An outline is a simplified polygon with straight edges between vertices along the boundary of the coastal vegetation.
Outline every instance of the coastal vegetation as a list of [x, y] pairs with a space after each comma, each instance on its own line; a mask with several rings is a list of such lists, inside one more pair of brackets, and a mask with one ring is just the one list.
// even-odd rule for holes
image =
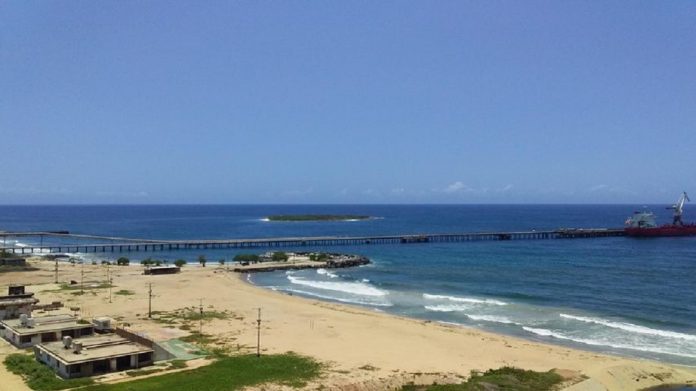
[[206, 266], [207, 260], [205, 256], [203, 255], [199, 255], [198, 257], [198, 261], [201, 266], [204, 267]]
[[[252, 355], [220, 356], [210, 365], [181, 372], [170, 373], [116, 384], [95, 384], [91, 378], [63, 379], [57, 377], [49, 367], [38, 362], [30, 355], [15, 353], [7, 356], [4, 363], [10, 372], [22, 376], [27, 384], [32, 390], [41, 391], [61, 390], [79, 387], [85, 391], [126, 391], [131, 390], [154, 391], [169, 391], [203, 389], [210, 391], [235, 390], [265, 383], [272, 383], [295, 387], [301, 387], [320, 374], [323, 365], [310, 358], [292, 353], [258, 356]], [[155, 368], [127, 373], [131, 378], [163, 371]], [[180, 360], [172, 363], [167, 369], [178, 369], [186, 367], [186, 363]]]
[[33, 356], [20, 353], [8, 354], [4, 361], [5, 366], [9, 371], [22, 377], [25, 381], [28, 387], [37, 391], [44, 391], [61, 390], [89, 385], [94, 383], [91, 378], [85, 378], [64, 380], [56, 376], [54, 372], [47, 366], [35, 360]]
[[300, 214], [296, 215], [272, 215], [265, 217], [270, 221], [340, 221], [363, 220], [367, 220], [371, 218], [371, 216], [363, 215], [343, 215], [321, 214]]
[[309, 381], [316, 378], [320, 373], [322, 368], [321, 364], [310, 358], [291, 353], [286, 354], [266, 355], [259, 357], [252, 355], [228, 356], [221, 357], [209, 365], [185, 371], [172, 373], [114, 384], [93, 385], [80, 389], [86, 391], [126, 391], [130, 390], [149, 391], [168, 391], [204, 389], [208, 391], [223, 391], [236, 390], [266, 383], [280, 384], [292, 387], [302, 387]]
[[315, 261], [320, 262], [327, 260], [329, 258], [329, 254], [325, 253], [311, 253], [310, 255], [309, 253], [309, 258], [311, 261]]
[[175, 266], [179, 267], [183, 267], [187, 262], [185, 260], [181, 259], [177, 259], [174, 263]]
[[511, 367], [506, 366], [496, 369], [492, 369], [482, 373], [476, 372], [472, 372], [470, 377], [467, 382], [459, 384], [454, 384], [422, 386], [410, 385], [404, 386], [401, 391], [496, 391], [500, 390], [511, 391], [549, 391], [554, 390], [557, 385], [563, 381], [563, 377], [552, 370], [547, 372], [539, 372]]
[[260, 261], [260, 256], [256, 254], [237, 254], [233, 259], [234, 262], [240, 263], [245, 262], [252, 263], [256, 263]]
[[140, 261], [141, 265], [146, 266], [160, 266], [164, 263], [166, 263], [166, 261], [159, 260], [151, 258], [147, 258], [143, 260]]
[[273, 252], [271, 256], [271, 260], [274, 262], [284, 262], [288, 260], [289, 258], [288, 254], [287, 254], [284, 252]]
[[121, 257], [117, 259], [116, 264], [120, 266], [127, 266], [130, 264], [130, 260], [126, 257]]

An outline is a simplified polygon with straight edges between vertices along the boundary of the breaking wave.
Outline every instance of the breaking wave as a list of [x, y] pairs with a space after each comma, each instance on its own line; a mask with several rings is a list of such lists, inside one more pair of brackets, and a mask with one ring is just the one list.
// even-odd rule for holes
[[287, 277], [290, 282], [294, 284], [325, 290], [335, 291], [365, 296], [382, 297], [386, 296], [389, 293], [362, 282], [348, 282], [318, 281], [306, 280], [300, 277], [297, 277], [293, 275], [288, 275]]
[[324, 275], [331, 278], [336, 278], [339, 276], [323, 268], [319, 268], [318, 270], [317, 268], [317, 274]]
[[469, 318], [473, 320], [490, 322], [506, 324], [513, 324], [520, 325], [520, 323], [513, 321], [508, 318], [503, 316], [487, 315], [482, 315], [464, 314]]
[[537, 335], [547, 337], [551, 337], [555, 338], [593, 346], [601, 346], [619, 349], [633, 350], [661, 354], [681, 356], [681, 357], [696, 358], [696, 355], [688, 353], [660, 348], [651, 346], [622, 344], [605, 340], [599, 340], [584, 338], [573, 337], [546, 329], [528, 327], [524, 326], [524, 330]]
[[430, 311], [439, 312], [461, 312], [466, 311], [472, 309], [472, 305], [458, 304], [453, 304], [451, 305], [432, 305], [424, 306], [424, 308]]
[[456, 302], [460, 302], [478, 304], [500, 305], [499, 306], [507, 305], [508, 303], [498, 300], [492, 299], [481, 299], [466, 297], [462, 297], [441, 295], [437, 295], [425, 293], [423, 295], [423, 299], [438, 300], [446, 300]]
[[669, 338], [682, 339], [692, 341], [696, 341], [696, 336], [694, 335], [686, 334], [675, 332], [650, 328], [629, 323], [611, 321], [599, 318], [577, 316], [561, 313], [560, 317], [567, 319], [570, 319], [582, 322], [597, 324], [616, 329], [627, 331], [633, 333], [652, 335]]
[[348, 298], [338, 297], [323, 295], [313, 292], [291, 288], [277, 288], [277, 290], [288, 292], [297, 293], [303, 295], [315, 297], [322, 299], [334, 300], [340, 302], [356, 304], [372, 306], [390, 307], [392, 304], [388, 302], [377, 302], [366, 300], [362, 300], [358, 298]]

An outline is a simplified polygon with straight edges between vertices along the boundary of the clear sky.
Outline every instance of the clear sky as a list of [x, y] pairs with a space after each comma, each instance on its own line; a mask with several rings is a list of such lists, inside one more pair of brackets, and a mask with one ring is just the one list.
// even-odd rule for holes
[[673, 203], [683, 189], [696, 195], [696, 1], [677, 1], [49, 1], [4, 1], [0, 3], [0, 203], [652, 203]]

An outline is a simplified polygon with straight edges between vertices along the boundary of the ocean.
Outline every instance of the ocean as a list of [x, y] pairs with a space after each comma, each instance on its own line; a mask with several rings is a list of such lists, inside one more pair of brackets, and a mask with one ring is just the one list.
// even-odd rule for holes
[[[611, 238], [349, 246], [289, 249], [285, 250], [318, 250], [360, 254], [370, 258], [373, 264], [352, 269], [292, 271], [250, 275], [250, 283], [281, 292], [364, 307], [393, 314], [482, 329], [529, 339], [589, 350], [696, 366], [696, 237], [644, 239], [615, 237]], [[194, 239], [345, 235], [374, 235], [619, 227], [633, 211], [646, 208], [656, 213], [659, 222], [668, 222], [672, 218], [663, 205], [255, 205], [143, 206], [0, 206], [0, 230], [66, 230], [76, 233], [155, 239]], [[133, 262], [149, 257], [171, 261], [181, 258], [194, 263], [199, 255], [205, 255], [213, 267], [219, 259], [229, 260], [242, 251], [226, 249], [138, 253], [127, 253]], [[340, 222], [264, 222], [264, 217], [273, 214], [311, 214], [355, 214], [375, 216], [371, 220]], [[114, 259], [122, 254], [73, 254], [88, 260]], [[17, 246], [31, 244], [21, 239], [5, 242]], [[685, 211], [686, 220], [696, 212], [690, 205]]]

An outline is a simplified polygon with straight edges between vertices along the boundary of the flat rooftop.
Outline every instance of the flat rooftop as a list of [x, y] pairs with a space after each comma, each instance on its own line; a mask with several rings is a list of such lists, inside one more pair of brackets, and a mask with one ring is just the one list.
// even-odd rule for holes
[[66, 349], [62, 341], [51, 342], [38, 345], [36, 347], [45, 351], [67, 365], [76, 364], [91, 361], [143, 353], [153, 352], [153, 349], [114, 334], [101, 335], [74, 339], [73, 342], [81, 342], [83, 346], [79, 354], [75, 353], [73, 348]]
[[40, 333], [55, 331], [92, 327], [91, 324], [78, 323], [77, 318], [68, 314], [64, 314], [60, 315], [54, 315], [37, 317], [33, 317], [35, 324], [31, 328], [21, 325], [21, 319], [13, 319], [0, 321], [5, 327], [10, 329], [19, 335], [30, 335]]
[[31, 295], [19, 295], [15, 296], [0, 296], [0, 307], [4, 307], [10, 305], [15, 305], [34, 304], [39, 302], [39, 300], [35, 298], [31, 297]]

